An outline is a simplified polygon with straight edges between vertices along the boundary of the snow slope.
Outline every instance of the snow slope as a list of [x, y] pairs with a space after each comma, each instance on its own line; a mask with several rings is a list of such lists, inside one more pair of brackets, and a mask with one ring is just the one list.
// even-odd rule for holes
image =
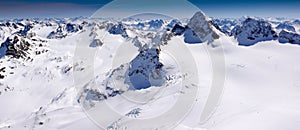
[[[0, 24], [1, 40], [1, 48], [6, 48], [8, 43], [11, 47], [7, 49], [24, 51], [25, 56], [11, 55], [1, 49], [0, 68], [0, 129], [17, 130], [56, 130], [61, 129], [65, 130], [84, 129], [95, 130], [102, 129], [93, 121], [111, 121], [103, 128], [110, 129], [165, 129], [172, 125], [172, 129], [201, 130], [225, 130], [240, 129], [251, 130], [255, 129], [260, 130], [270, 129], [275, 130], [287, 129], [292, 130], [298, 130], [300, 125], [300, 67], [299, 57], [300, 53], [300, 46], [287, 40], [288, 44], [281, 44], [277, 39], [264, 41], [257, 41], [249, 46], [240, 46], [238, 41], [235, 37], [223, 34], [216, 29], [206, 16], [198, 13], [192, 20], [193, 26], [199, 27], [203, 22], [208, 32], [202, 37], [201, 42], [212, 44], [186, 44], [186, 35], [176, 35], [175, 27], [184, 30], [178, 26], [192, 25], [187, 22], [171, 24], [175, 21], [167, 20], [139, 21], [135, 20], [115, 21], [109, 21], [97, 19], [58, 19], [12, 21]], [[211, 50], [223, 50], [225, 59], [225, 81], [222, 97], [213, 113], [208, 120], [202, 121], [200, 117], [210, 93], [214, 68], [212, 56], [218, 54], [210, 54]], [[193, 95], [194, 88], [197, 88], [196, 98], [192, 102], [194, 107], [180, 121], [174, 120], [180, 113], [168, 115], [159, 120], [151, 120], [143, 125], [143, 119], [151, 119], [165, 114], [176, 105], [176, 101], [183, 95]], [[179, 58], [184, 58], [189, 55], [187, 59], [195, 62], [197, 68], [191, 72], [181, 73], [185, 68], [179, 68], [182, 64]], [[130, 77], [129, 73], [136, 75], [142, 74], [149, 85], [145, 87], [131, 88], [136, 85], [136, 79], [142, 76]], [[103, 103], [108, 103], [120, 116], [111, 115], [102, 111], [92, 111], [102, 108]], [[191, 78], [199, 80], [197, 84], [189, 83], [182, 88], [181, 84]], [[272, 29], [283, 21], [269, 20]], [[19, 47], [22, 41], [26, 41], [30, 44], [26, 50]], [[247, 24], [245, 31], [257, 28], [256, 24]], [[14, 39], [15, 35], [19, 41], [5, 43], [7, 38]], [[168, 49], [175, 46], [176, 55], [171, 53]], [[162, 77], [166, 80], [157, 81], [155, 77]], [[177, 108], [187, 108], [190, 104], [186, 104]], [[237, 26], [232, 23], [223, 22], [229, 26]], [[25, 24], [31, 25], [31, 29], [27, 30]], [[298, 38], [287, 33], [288, 38]], [[77, 53], [81, 48], [85, 53]], [[91, 113], [100, 118], [92, 118]], [[298, 26], [292, 24], [295, 28], [297, 33]], [[214, 38], [214, 33], [218, 34], [218, 38]], [[130, 119], [141, 119], [136, 122]], [[137, 25], [143, 25], [141, 30]], [[258, 26], [262, 29], [266, 26]], [[276, 29], [274, 33], [279, 33]], [[75, 87], [80, 85], [80, 89]]]

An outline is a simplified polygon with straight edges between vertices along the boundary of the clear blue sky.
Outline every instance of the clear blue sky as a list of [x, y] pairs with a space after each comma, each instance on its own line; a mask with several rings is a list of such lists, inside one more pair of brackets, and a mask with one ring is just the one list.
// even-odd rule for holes
[[[0, 19], [13, 18], [21, 18], [44, 17], [65, 17], [88, 16], [92, 15], [95, 11], [112, 0], [0, 0]], [[241, 17], [246, 15], [250, 16], [267, 17], [281, 17], [296, 18], [300, 18], [300, 0], [247, 0], [249, 1], [241, 0], [188, 0], [192, 3], [198, 7], [204, 12], [208, 15], [212, 17]], [[119, 7], [122, 8], [122, 6]]]

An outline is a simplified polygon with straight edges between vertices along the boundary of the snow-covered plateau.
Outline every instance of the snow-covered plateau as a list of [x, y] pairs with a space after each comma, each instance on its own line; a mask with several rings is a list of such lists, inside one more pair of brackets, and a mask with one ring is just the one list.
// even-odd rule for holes
[[[49, 19], [24, 19], [0, 20], [0, 129], [7, 130], [95, 130], [102, 129], [123, 130], [127, 129], [132, 130], [141, 129], [158, 130], [170, 128], [166, 125], [172, 126], [177, 130], [300, 130], [300, 24], [299, 19], [265, 18], [250, 17], [237, 19], [220, 19], [210, 18], [198, 11], [190, 20], [172, 19], [140, 19], [134, 18], [121, 20], [81, 18]], [[223, 55], [225, 73], [221, 96], [209, 118], [204, 121], [200, 119], [211, 90], [215, 69], [212, 55]], [[176, 101], [182, 96], [192, 94], [195, 88], [198, 90], [188, 113], [182, 117], [180, 121], [173, 122], [174, 117], [170, 115], [158, 120], [162, 125], [149, 121], [145, 123], [134, 120], [152, 119], [166, 113], [176, 105]], [[121, 116], [115, 117], [101, 110], [104, 103], [108, 104], [116, 112]], [[104, 120], [113, 120], [106, 126], [99, 126], [99, 121], [92, 116], [96, 116]], [[186, 69], [181, 67], [183, 66], [197, 67], [193, 71], [181, 72]], [[190, 65], [177, 59], [192, 61]], [[224, 53], [213, 54], [214, 50], [220, 50]], [[194, 78], [197, 82], [184, 82]], [[178, 110], [188, 107], [188, 105], [182, 105]]]

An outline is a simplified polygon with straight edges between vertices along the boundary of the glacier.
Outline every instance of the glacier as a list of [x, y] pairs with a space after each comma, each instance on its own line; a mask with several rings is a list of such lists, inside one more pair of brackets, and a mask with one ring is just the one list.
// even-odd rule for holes
[[[178, 96], [188, 93], [190, 89], [197, 86], [200, 90], [194, 101], [194, 106], [182, 121], [174, 129], [224, 130], [239, 129], [272, 129], [276, 130], [287, 129], [297, 129], [300, 121], [299, 102], [300, 83], [298, 78], [300, 73], [298, 57], [300, 55], [299, 46], [300, 25], [298, 19], [257, 18], [251, 17], [236, 19], [224, 19], [210, 18], [202, 12], [198, 12], [188, 20], [184, 19], [138, 19], [130, 18], [121, 20], [81, 18], [1, 20], [0, 25], [0, 111], [0, 129], [48, 130], [59, 129], [69, 130], [74, 129], [100, 129], [86, 114], [86, 110], [91, 110], [99, 104], [107, 102], [112, 108], [117, 109], [122, 118], [118, 118], [105, 129], [115, 129], [130, 128], [135, 122], [127, 121], [124, 117], [136, 119], [148, 118], [162, 114], [174, 105]], [[205, 102], [208, 97], [213, 75], [211, 56], [208, 52], [209, 49], [220, 49], [224, 50], [226, 73], [223, 96], [214, 113], [206, 122], [200, 122], [200, 111], [204, 109]], [[185, 74], [180, 73], [177, 60], [163, 49], [176, 44], [181, 44], [187, 47], [193, 56], [188, 59], [195, 60], [198, 70]], [[92, 65], [85, 58], [74, 60], [76, 48], [79, 42], [84, 42], [85, 53], [96, 52], [92, 57], [95, 61]], [[124, 45], [126, 49], [131, 47], [135, 49], [123, 50], [125, 54], [133, 53], [131, 57], [121, 57], [125, 62], [113, 67], [119, 47]], [[198, 73], [199, 84], [188, 84], [183, 91], [180, 87], [181, 82], [189, 78], [191, 73]], [[91, 80], [88, 75], [79, 75], [80, 82], [75, 82], [74, 75], [87, 71], [93, 69], [94, 76]], [[177, 48], [178, 54], [187, 55], [182, 48]], [[75, 88], [75, 83], [82, 87], [82, 91]], [[135, 103], [130, 102], [133, 99]]]

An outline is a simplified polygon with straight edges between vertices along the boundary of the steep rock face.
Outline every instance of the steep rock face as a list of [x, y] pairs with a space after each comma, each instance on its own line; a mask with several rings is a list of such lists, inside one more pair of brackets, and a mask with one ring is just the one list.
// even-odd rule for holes
[[246, 20], [242, 22], [242, 25], [237, 25], [232, 31], [233, 36], [236, 38], [239, 43], [239, 45], [249, 46], [253, 45], [258, 42], [262, 41], [271, 40], [276, 40], [278, 37], [276, 33], [273, 29], [270, 23], [267, 22], [263, 20], [260, 20], [252, 18], [247, 18]]
[[172, 32], [176, 35], [183, 35], [185, 43], [201, 43], [206, 41], [211, 42], [220, 37], [218, 33], [217, 34], [217, 30], [213, 25], [213, 24], [210, 19], [206, 16], [205, 16], [203, 12], [197, 12], [190, 20], [188, 24], [184, 27], [178, 24], [177, 24], [173, 27]]
[[26, 40], [20, 36], [14, 35], [16, 36], [13, 36], [9, 38], [7, 38], [7, 40], [1, 45], [0, 52], [0, 57], [1, 57], [5, 55], [11, 55], [16, 58], [25, 58], [27, 54], [27, 50], [28, 50], [31, 44]]
[[182, 35], [185, 31], [186, 28], [178, 24], [175, 24], [175, 25], [171, 31], [176, 35]]
[[37, 41], [37, 39], [32, 37], [36, 36], [37, 35], [33, 32], [31, 32], [31, 29], [37, 24], [36, 21], [33, 21], [23, 20], [21, 21], [11, 22], [1, 23], [0, 26], [0, 58], [6, 55], [11, 55], [15, 58], [25, 58], [27, 54], [27, 52], [26, 52], [29, 48], [32, 42]]
[[216, 29], [215, 29], [210, 21], [210, 20], [203, 12], [199, 11], [191, 18], [187, 26], [188, 26], [188, 28], [192, 30], [201, 40], [202, 41], [208, 41], [210, 42], [214, 40], [219, 38], [219, 36], [216, 32]]
[[6, 55], [8, 56], [12, 56], [12, 58], [17, 58], [17, 59], [21, 58], [27, 60], [28, 60], [32, 59], [31, 55], [33, 54], [35, 55], [39, 55], [43, 53], [46, 53], [48, 50], [43, 47], [46, 41], [35, 37], [36, 38], [20, 35], [22, 34], [17, 33], [8, 37], [5, 42], [2, 43], [0, 47], [0, 58]]
[[[139, 53], [133, 60], [128, 63], [123, 64], [116, 68], [113, 68], [101, 82], [100, 88], [104, 91], [99, 94], [100, 92], [96, 95], [100, 95], [101, 99], [105, 99], [119, 95], [129, 90], [139, 90], [148, 88], [154, 86], [160, 86], [164, 84], [166, 79], [166, 74], [163, 68], [163, 64], [160, 62], [159, 58], [160, 48], [153, 46], [154, 47], [149, 47], [146, 45], [140, 48]], [[88, 90], [92, 90], [90, 88], [86, 88], [85, 96], [84, 97], [88, 96]], [[97, 81], [97, 79], [94, 80]], [[94, 93], [96, 92], [91, 92]]]
[[157, 48], [149, 48], [151, 49], [146, 48], [146, 49], [141, 50], [137, 57], [130, 62], [129, 72], [128, 74], [130, 82], [133, 85], [134, 89], [142, 89], [147, 88], [151, 86], [159, 86], [163, 84], [163, 78], [164, 78], [163, 74], [161, 70], [163, 66], [163, 65], [159, 60], [159, 56], [160, 50]]
[[295, 33], [284, 31], [286, 30], [282, 30], [279, 34], [279, 42], [283, 43], [287, 43], [298, 44], [300, 45], [300, 35]]
[[183, 37], [184, 35], [184, 42], [187, 43], [194, 44], [198, 43], [202, 43], [203, 41], [194, 31], [188, 28], [185, 30]]
[[66, 27], [66, 31], [69, 32], [77, 32], [83, 29], [84, 28], [80, 25], [75, 24], [67, 23], [65, 29]]
[[[160, 50], [156, 47], [152, 47], [150, 48], [146, 45], [141, 48], [140, 49], [139, 53], [133, 60], [128, 63], [123, 64], [116, 68], [115, 68], [109, 72], [104, 80], [101, 80], [100, 87], [98, 89], [93, 88], [93, 87], [97, 81], [97, 78], [88, 83], [85, 87], [78, 100], [78, 102], [86, 103], [83, 105], [88, 108], [93, 106], [95, 102], [97, 102], [111, 98], [116, 96], [121, 95], [129, 90], [139, 90], [148, 88], [154, 86], [160, 86], [166, 83], [166, 75], [163, 69], [163, 64], [159, 60], [159, 56]], [[101, 92], [100, 93], [99, 89], [100, 88]]]
[[0, 58], [6, 55], [7, 51], [7, 46], [8, 46], [10, 41], [8, 39], [3, 43], [1, 44], [0, 49]]
[[117, 25], [113, 25], [113, 26], [109, 28], [108, 32], [111, 34], [118, 35], [122, 35], [122, 37], [128, 37], [127, 32], [126, 34], [126, 29], [123, 25], [122, 23], [118, 23]]

